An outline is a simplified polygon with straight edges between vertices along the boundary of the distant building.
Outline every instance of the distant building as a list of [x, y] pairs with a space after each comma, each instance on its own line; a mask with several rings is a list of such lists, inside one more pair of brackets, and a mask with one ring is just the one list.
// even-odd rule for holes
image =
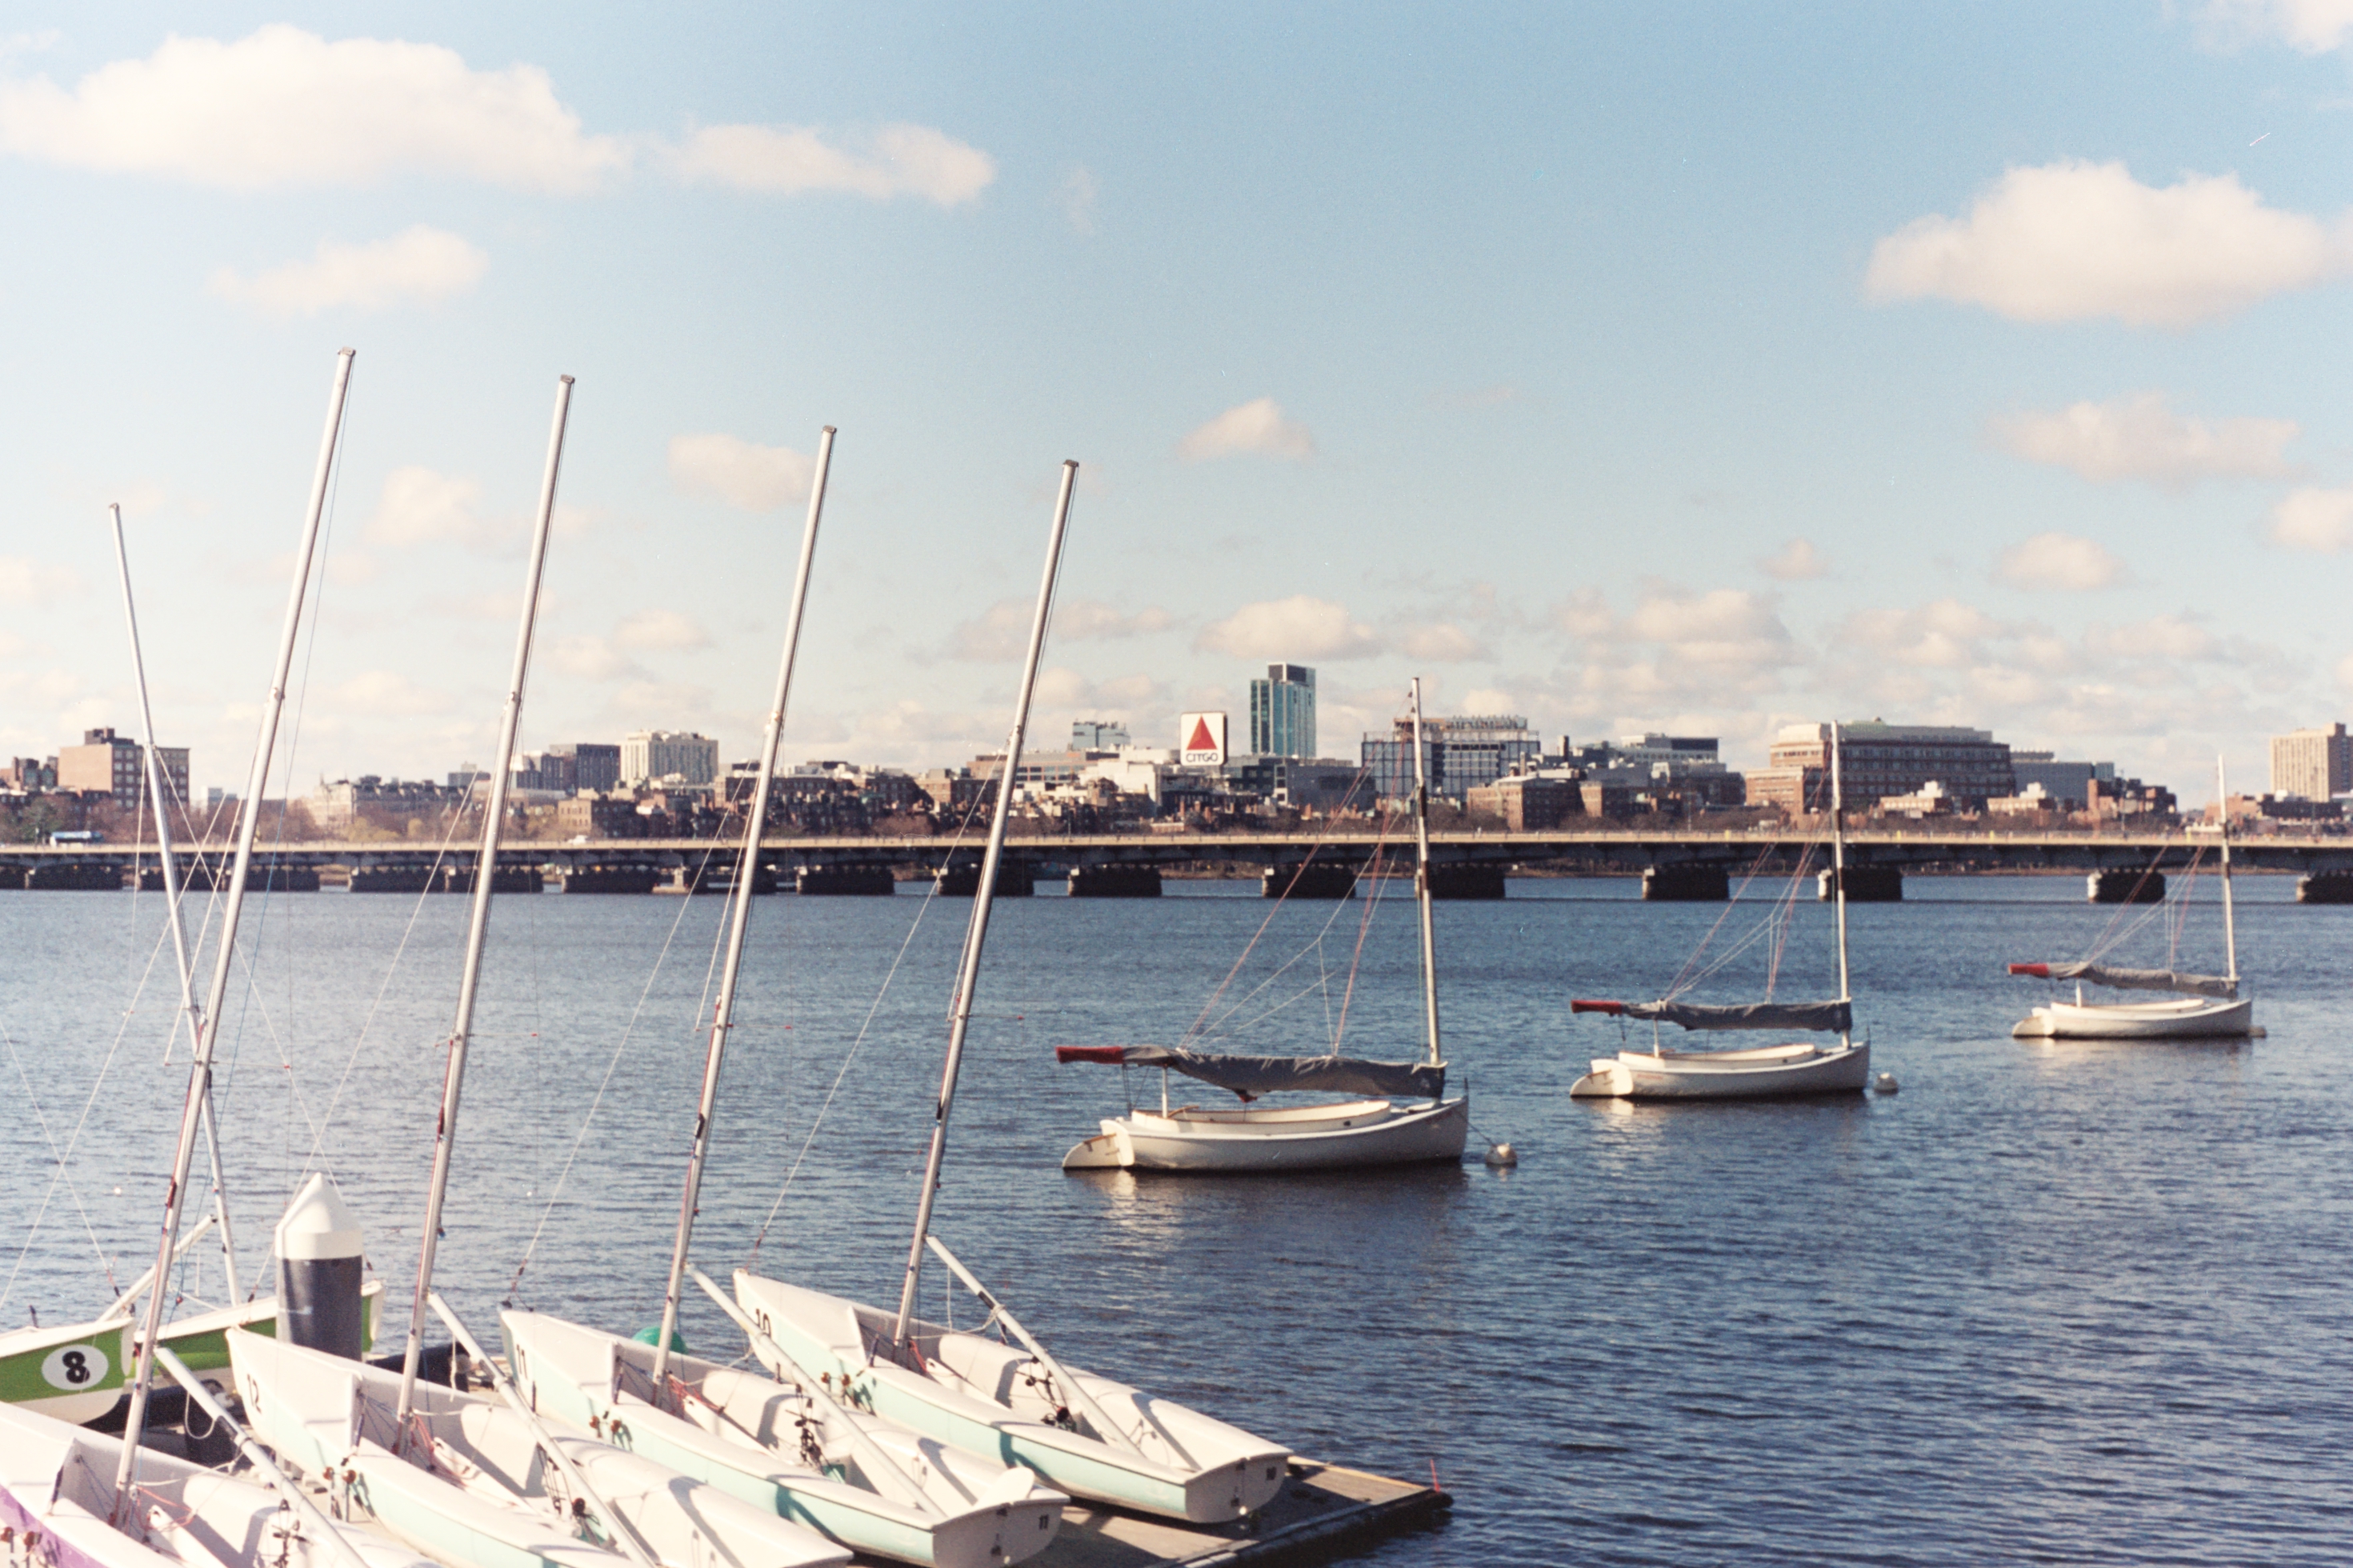
[[717, 740], [691, 732], [649, 731], [627, 734], [618, 747], [620, 780], [629, 783], [658, 783], [675, 778], [687, 784], [712, 784], [719, 778], [720, 769]]
[[[138, 809], [145, 797], [143, 750], [137, 742], [117, 737], [111, 727], [85, 731], [83, 744], [62, 747], [56, 761], [56, 789], [86, 795], [111, 794], [116, 805], [128, 810]], [[170, 798], [184, 805], [187, 803], [189, 755], [187, 748], [156, 747], [156, 756]]]
[[[1474, 715], [1430, 718], [1423, 720], [1423, 760], [1432, 795], [1461, 802], [1471, 789], [1532, 768], [1542, 756], [1542, 742], [1518, 715]], [[1416, 774], [1412, 719], [1398, 718], [1389, 736], [1367, 734], [1362, 740], [1362, 766], [1371, 776], [1377, 799], [1404, 799], [1413, 794]]]
[[13, 791], [27, 793], [58, 788], [58, 759], [54, 756], [47, 759], [19, 757], [8, 759], [5, 768], [0, 768], [0, 785]]
[[2270, 775], [2272, 795], [2322, 802], [2353, 790], [2353, 739], [2340, 721], [2329, 729], [2306, 729], [2271, 739]]
[[621, 747], [613, 744], [573, 742], [552, 745], [546, 748], [542, 756], [568, 758], [571, 765], [571, 788], [577, 791], [604, 792], [617, 787], [621, 781]]
[[[2014, 796], [2017, 788], [2009, 745], [1995, 741], [1989, 731], [1963, 727], [1892, 725], [1876, 720], [1842, 724], [1840, 763], [1844, 803], [1849, 811], [1864, 811], [1890, 796], [1915, 796], [1933, 781], [1956, 810], [1979, 811], [1989, 798]], [[1779, 805], [1795, 815], [1817, 813], [1831, 807], [1830, 723], [1784, 726], [1768, 750], [1768, 766], [1746, 775], [1749, 803]]]
[[621, 838], [644, 837], [648, 819], [638, 811], [635, 800], [584, 793], [557, 804], [554, 821], [558, 832], [565, 836], [596, 838]]
[[1250, 681], [1250, 750], [1258, 754], [1314, 759], [1317, 754], [1315, 678], [1313, 668], [1287, 664], [1271, 664], [1266, 678]]
[[2113, 763], [2061, 761], [2050, 751], [2014, 750], [2010, 755], [2017, 793], [2023, 797], [2039, 784], [2052, 809], [2080, 811], [2088, 809], [2094, 782], [2114, 784], [2116, 773]]
[[1608, 815], [1623, 815], [1626, 809], [1680, 810], [1699, 807], [1736, 807], [1746, 803], [1746, 780], [1721, 763], [1716, 737], [1675, 736], [1651, 732], [1575, 748], [1567, 735], [1559, 738], [1558, 764], [1583, 775], [1584, 782], [1607, 787], [1609, 800], [1630, 802], [1629, 807], [1611, 806]]
[[1547, 831], [1559, 827], [1567, 817], [1584, 815], [1583, 787], [1579, 782], [1565, 777], [1517, 775], [1467, 790], [1464, 804], [1471, 812], [1500, 818], [1508, 831]]
[[1100, 720], [1078, 720], [1072, 723], [1070, 749], [1074, 752], [1113, 752], [1132, 743], [1132, 737], [1124, 724]]
[[[474, 780], [490, 776], [472, 769], [469, 774], [452, 774], [453, 784], [445, 788], [425, 780], [405, 781], [371, 775], [321, 784], [302, 803], [318, 830], [332, 835], [348, 831], [355, 822], [369, 822], [381, 827], [404, 826], [410, 820], [430, 816], [462, 803]], [[465, 776], [465, 784], [453, 782]]]
[[510, 787], [516, 791], [544, 792], [570, 795], [577, 787], [575, 762], [572, 755], [551, 748], [547, 752], [519, 753], [511, 765]]

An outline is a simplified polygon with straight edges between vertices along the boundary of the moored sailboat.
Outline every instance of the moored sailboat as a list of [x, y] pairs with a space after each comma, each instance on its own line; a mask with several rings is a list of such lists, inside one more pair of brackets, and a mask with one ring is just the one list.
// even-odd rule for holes
[[1571, 1014], [1589, 1013], [1651, 1022], [1654, 1026], [1672, 1023], [1688, 1031], [1807, 1031], [1836, 1034], [1835, 1046], [1803, 1040], [1746, 1049], [1677, 1052], [1654, 1042], [1651, 1051], [1622, 1049], [1612, 1057], [1592, 1059], [1589, 1071], [1571, 1085], [1571, 1097], [1651, 1100], [1743, 1100], [1859, 1092], [1870, 1083], [1870, 1044], [1853, 1042], [1848, 944], [1840, 726], [1831, 725], [1831, 825], [1835, 924], [1840, 995], [1834, 1000], [1800, 1003], [1762, 1002], [1726, 1005], [1696, 1005], [1671, 998], [1641, 1003], [1588, 999], [1572, 1000]]

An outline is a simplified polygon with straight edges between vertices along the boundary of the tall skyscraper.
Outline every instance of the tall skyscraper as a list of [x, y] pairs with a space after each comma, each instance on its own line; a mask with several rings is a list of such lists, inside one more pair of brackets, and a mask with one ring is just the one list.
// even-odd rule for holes
[[2341, 721], [2327, 729], [2310, 728], [2271, 739], [2271, 784], [2274, 795], [2322, 802], [2353, 790], [2353, 739]]
[[1315, 679], [1313, 668], [1287, 664], [1271, 664], [1265, 679], [1252, 679], [1250, 684], [1250, 749], [1258, 754], [1306, 758], [1316, 756]]
[[650, 731], [626, 734], [619, 747], [619, 773], [623, 781], [633, 783], [658, 783], [675, 774], [687, 785], [713, 784], [718, 775], [718, 744], [716, 740], [695, 733]]

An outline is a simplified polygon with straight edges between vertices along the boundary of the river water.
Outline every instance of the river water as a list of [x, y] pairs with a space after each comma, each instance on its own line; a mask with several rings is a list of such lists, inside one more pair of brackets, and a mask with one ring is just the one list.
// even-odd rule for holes
[[[1699, 1000], [1761, 994], [1774, 944], [1753, 940], [1778, 889], [1727, 905], [1642, 905], [1629, 880], [1514, 881], [1509, 900], [1437, 910], [1448, 1053], [1481, 1133], [1516, 1144], [1520, 1166], [1215, 1182], [1061, 1173], [1061, 1152], [1157, 1077], [1051, 1063], [1055, 1043], [1172, 1042], [1206, 1015], [1239, 1049], [1320, 1050], [1345, 1013], [1346, 1050], [1409, 1056], [1421, 1027], [1409, 900], [1270, 908], [1249, 883], [1174, 883], [1156, 903], [1036, 898], [998, 906], [939, 1212], [938, 1230], [1064, 1358], [1151, 1387], [1324, 1459], [1444, 1482], [1459, 1500], [1450, 1523], [1363, 1553], [1377, 1563], [2319, 1563], [2353, 1556], [2353, 1353], [2345, 1273], [2353, 1253], [2353, 1092], [2343, 1065], [2350, 909], [2296, 907], [2286, 878], [2240, 880], [2239, 942], [2267, 1038], [2251, 1043], [2050, 1046], [2007, 1035], [2045, 987], [2003, 974], [2006, 960], [2073, 958], [2136, 921], [2116, 961], [2219, 969], [2221, 923], [2210, 880], [2185, 915], [2087, 907], [2079, 878], [1912, 879], [1905, 903], [1852, 910], [1856, 1014], [1902, 1092], [1832, 1102], [1636, 1108], [1567, 1098], [1588, 1058], [1617, 1048], [1620, 1026], [1567, 1013], [1571, 995], [1655, 996], [1710, 936]], [[481, 1333], [507, 1299], [631, 1330], [656, 1319], [691, 1113], [720, 900], [536, 896], [498, 901], [438, 1281]], [[946, 994], [968, 902], [901, 898], [761, 900], [696, 1249], [712, 1274], [744, 1263], [880, 1302], [895, 1299], [941, 1056]], [[266, 900], [229, 1009], [221, 1115], [244, 1269], [266, 1268], [269, 1227], [305, 1169], [333, 1172], [404, 1323], [466, 900], [320, 893]], [[13, 1109], [0, 1158], [0, 1323], [92, 1315], [149, 1258], [185, 1072], [163, 1062], [176, 994], [153, 895], [0, 894], [0, 1082]], [[1783, 997], [1833, 994], [1829, 912], [1799, 904], [1777, 963]], [[182, 1282], [199, 1300], [224, 1289], [208, 1241]], [[689, 1338], [734, 1352], [725, 1323], [694, 1301]], [[925, 1307], [973, 1317], [930, 1269]]]

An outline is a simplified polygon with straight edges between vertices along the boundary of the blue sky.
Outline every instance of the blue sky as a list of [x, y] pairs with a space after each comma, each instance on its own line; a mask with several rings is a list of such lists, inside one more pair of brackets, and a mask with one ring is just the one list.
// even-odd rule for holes
[[193, 743], [198, 784], [240, 784], [336, 347], [359, 350], [324, 591], [303, 660], [291, 777], [440, 773], [489, 749], [554, 377], [579, 377], [526, 744], [699, 727], [747, 755], [773, 675], [807, 462], [822, 423], [841, 428], [786, 752], [922, 766], [997, 742], [1059, 461], [1085, 464], [1038, 732], [1100, 713], [1165, 742], [1183, 708], [1244, 709], [1243, 682], [1273, 658], [1319, 668], [1325, 751], [1385, 721], [1417, 672], [1441, 710], [1507, 709], [1581, 740], [1648, 728], [1720, 733], [1735, 763], [1757, 763], [1776, 725], [1834, 716], [1984, 724], [2015, 743], [2105, 758], [2202, 799], [2216, 752], [2261, 788], [2266, 733], [2342, 716], [2353, 693], [2344, 586], [2353, 539], [2353, 434], [2346, 406], [2353, 10], [2334, 0], [2061, 7], [901, 8], [14, 7], [0, 68], [0, 752], [47, 754], [89, 724], [133, 722], [102, 506], [125, 502], [164, 738]]

